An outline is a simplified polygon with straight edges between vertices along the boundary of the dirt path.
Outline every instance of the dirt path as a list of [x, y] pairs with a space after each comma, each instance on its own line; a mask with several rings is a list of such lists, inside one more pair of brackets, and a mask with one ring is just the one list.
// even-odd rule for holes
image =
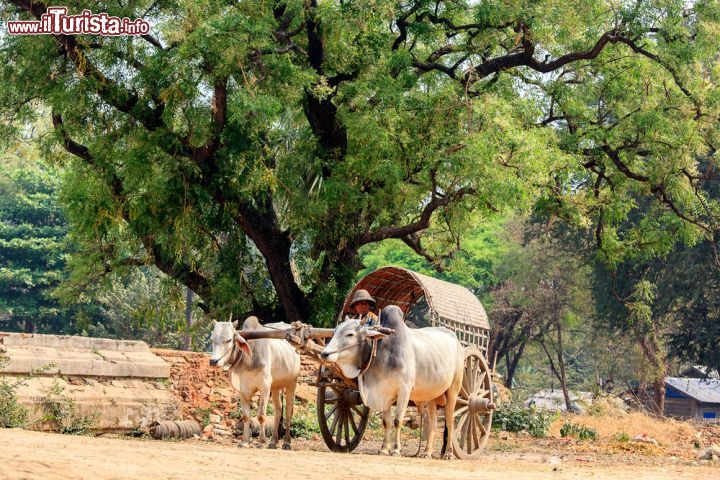
[[96, 438], [50, 434], [14, 429], [0, 429], [0, 479], [91, 479], [95, 480], [126, 479], [158, 480], [165, 479], [215, 480], [248, 478], [255, 479], [309, 480], [342, 478], [347, 479], [389, 479], [406, 478], [414, 480], [437, 479], [473, 480], [507, 478], [541, 479], [592, 478], [597, 479], [630, 480], [666, 478], [705, 479], [717, 477], [718, 467], [668, 463], [658, 466], [601, 465], [572, 461], [561, 463], [557, 472], [544, 455], [522, 455], [515, 453], [490, 453], [479, 461], [449, 461], [394, 458], [360, 454], [338, 454], [327, 452], [248, 449], [199, 441], [170, 442], [117, 438]]

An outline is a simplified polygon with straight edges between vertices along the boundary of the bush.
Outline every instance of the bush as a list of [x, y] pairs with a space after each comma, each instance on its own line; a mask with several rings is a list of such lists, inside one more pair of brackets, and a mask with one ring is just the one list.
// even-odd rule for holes
[[560, 430], [561, 437], [568, 437], [570, 436], [579, 438], [581, 440], [597, 440], [597, 431], [594, 429], [583, 425], [579, 425], [573, 424], [569, 422], [565, 422]]
[[28, 419], [28, 411], [24, 406], [18, 403], [15, 391], [17, 384], [11, 384], [4, 380], [0, 382], [0, 428], [22, 428], [26, 426]]
[[56, 382], [43, 400], [42, 406], [44, 413], [42, 421], [49, 423], [51, 430], [58, 433], [80, 435], [92, 435], [92, 428], [96, 420], [96, 416], [82, 416], [77, 414], [77, 406], [71, 398], [64, 394], [63, 388]]
[[520, 406], [502, 406], [493, 414], [493, 428], [511, 432], [517, 432], [526, 431], [535, 437], [546, 437], [549, 426], [556, 417], [556, 414], [530, 407], [528, 408]]
[[315, 403], [308, 402], [307, 408], [297, 408], [301, 405], [296, 404], [294, 408], [295, 409], [291, 425], [291, 437], [296, 438], [312, 439], [316, 435], [320, 435], [320, 430], [317, 415], [317, 408]]
[[614, 435], [614, 437], [616, 441], [621, 442], [628, 442], [630, 441], [630, 437], [628, 433], [624, 432], [620, 432]]

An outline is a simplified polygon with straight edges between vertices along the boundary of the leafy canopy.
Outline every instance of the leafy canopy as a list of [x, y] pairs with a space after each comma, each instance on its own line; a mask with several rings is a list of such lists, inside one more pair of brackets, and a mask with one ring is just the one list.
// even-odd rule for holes
[[[54, 131], [45, 139], [45, 152], [65, 163], [71, 171], [65, 191], [68, 214], [78, 236], [85, 239], [91, 266], [101, 257], [116, 265], [151, 263], [200, 294], [207, 310], [252, 310], [266, 318], [280, 315], [290, 320], [320, 319], [319, 312], [338, 304], [361, 265], [358, 252], [362, 247], [393, 238], [439, 266], [476, 225], [498, 211], [534, 206], [593, 232], [605, 260], [613, 269], [624, 259], [665, 255], [677, 243], [716, 242], [718, 204], [704, 189], [712, 176], [718, 119], [717, 60], [719, 7], [717, 1], [651, 0], [608, 2], [583, 0], [569, 4], [553, 0], [362, 2], [300, 0], [278, 1], [200, 2], [132, 0], [127, 3], [70, 1], [70, 12], [89, 8], [132, 19], [143, 15], [152, 25], [151, 34], [141, 37], [1, 36], [0, 113], [6, 119], [1, 137], [10, 139], [20, 125], [33, 119], [38, 102], [51, 108]], [[41, 1], [5, 0], [2, 4], [3, 19], [37, 19], [47, 8]]]

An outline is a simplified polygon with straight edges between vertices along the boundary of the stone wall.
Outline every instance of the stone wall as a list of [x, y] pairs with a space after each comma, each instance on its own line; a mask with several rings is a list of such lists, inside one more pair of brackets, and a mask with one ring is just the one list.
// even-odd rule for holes
[[38, 421], [43, 417], [42, 405], [51, 390], [59, 391], [75, 405], [77, 415], [96, 418], [92, 429], [99, 431], [129, 431], [146, 427], [154, 421], [180, 418], [178, 401], [170, 389], [170, 365], [153, 353], [144, 342], [67, 336], [12, 333], [0, 333], [0, 354], [8, 360], [0, 365], [0, 376], [8, 380], [25, 380], [16, 390], [19, 401], [30, 409], [36, 429], [51, 427]]

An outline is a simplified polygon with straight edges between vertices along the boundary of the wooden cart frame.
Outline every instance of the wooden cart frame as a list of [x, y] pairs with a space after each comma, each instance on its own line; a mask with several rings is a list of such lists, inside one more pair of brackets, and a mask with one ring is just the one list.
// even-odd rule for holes
[[[486, 311], [475, 295], [464, 287], [398, 267], [384, 267], [369, 274], [360, 280], [352, 290], [365, 289], [376, 299], [378, 312], [388, 305], [397, 305], [402, 309], [410, 326], [445, 326], [454, 332], [465, 348], [465, 363], [463, 380], [455, 411], [455, 434], [451, 441], [453, 452], [459, 458], [475, 458], [482, 452], [488, 440], [492, 423], [492, 413], [495, 407], [493, 396], [492, 375], [487, 359], [487, 351], [489, 340], [489, 325]], [[354, 450], [360, 442], [368, 423], [369, 409], [363, 405], [355, 380], [344, 377], [337, 367], [323, 364], [320, 358], [323, 340], [332, 336], [335, 330], [315, 328], [297, 322], [292, 329], [275, 331], [240, 331], [245, 338], [285, 338], [299, 351], [310, 355], [320, 365], [316, 380], [318, 421], [324, 441], [332, 451], [347, 452]], [[351, 294], [346, 300], [338, 321], [348, 312]]]

